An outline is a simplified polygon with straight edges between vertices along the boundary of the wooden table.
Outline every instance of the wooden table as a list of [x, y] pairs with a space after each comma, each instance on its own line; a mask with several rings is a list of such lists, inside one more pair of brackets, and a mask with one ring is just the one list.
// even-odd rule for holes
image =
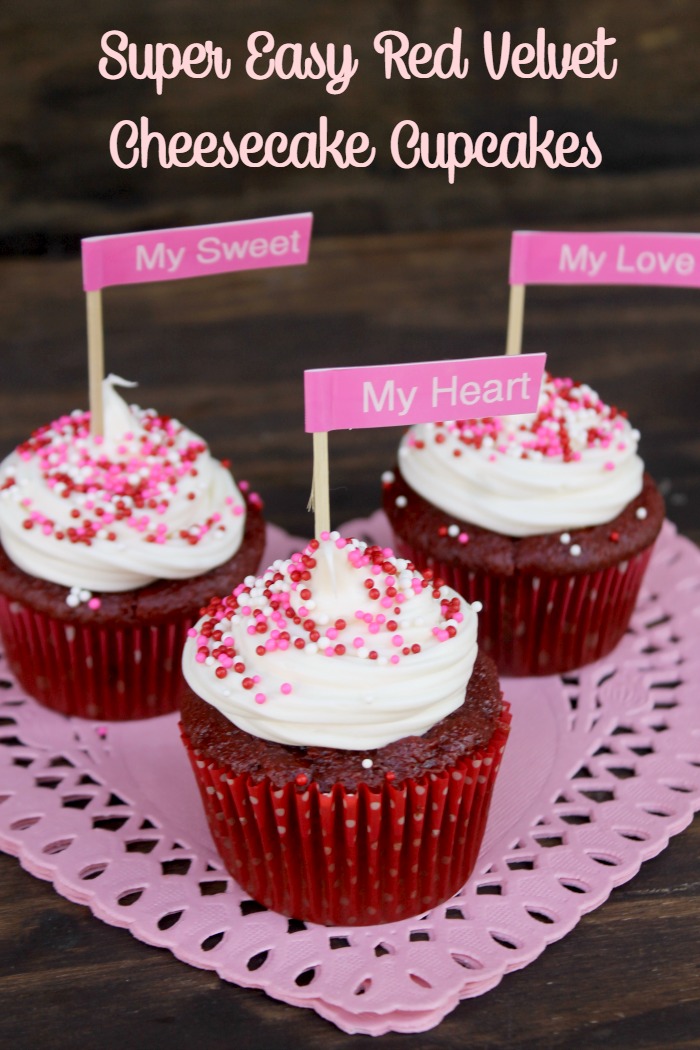
[[[311, 477], [310, 439], [303, 432], [302, 369], [327, 364], [379, 363], [501, 353], [504, 343], [509, 230], [321, 239], [307, 268], [111, 290], [105, 296], [107, 368], [141, 383], [140, 401], [181, 418], [206, 437], [217, 455], [231, 457], [237, 477], [248, 477], [264, 495], [270, 520], [306, 536], [312, 527], [305, 509]], [[0, 1045], [21, 1048], [204, 1047], [208, 1050], [303, 1046], [309, 1050], [369, 1046], [364, 1036], [348, 1037], [315, 1015], [227, 984], [107, 926], [21, 870], [16, 860], [0, 855]], [[700, 1047], [700, 820], [538, 960], [482, 998], [462, 1003], [435, 1031], [417, 1036], [381, 1036], [372, 1046], [438, 1048], [587, 1048], [602, 1044], [638, 1048]], [[626, 408], [643, 435], [642, 456], [666, 493], [669, 515], [689, 537], [700, 543], [700, 351], [700, 295], [690, 291], [561, 288], [530, 290], [526, 310], [525, 349], [548, 351], [551, 370], [587, 379], [605, 398]], [[0, 455], [36, 426], [86, 401], [84, 309], [78, 261], [34, 258], [0, 261], [0, 323], [3, 335], [0, 400]], [[332, 521], [370, 513], [379, 503], [379, 473], [391, 464], [398, 433], [390, 430], [331, 435]], [[693, 229], [694, 220], [681, 216], [666, 228]]]

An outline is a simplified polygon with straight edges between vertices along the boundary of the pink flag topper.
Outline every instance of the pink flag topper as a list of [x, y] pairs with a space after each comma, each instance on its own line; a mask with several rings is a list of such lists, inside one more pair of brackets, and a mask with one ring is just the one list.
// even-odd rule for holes
[[108, 286], [195, 277], [244, 270], [305, 264], [308, 258], [313, 215], [309, 212], [268, 218], [88, 238], [82, 240], [83, 285], [86, 292], [99, 290]]
[[638, 233], [585, 233], [514, 231], [511, 245], [510, 284], [609, 284], [700, 287], [700, 234]]
[[318, 433], [332, 430], [406, 425], [414, 423], [536, 412], [546, 353], [376, 366], [305, 370], [305, 432]]

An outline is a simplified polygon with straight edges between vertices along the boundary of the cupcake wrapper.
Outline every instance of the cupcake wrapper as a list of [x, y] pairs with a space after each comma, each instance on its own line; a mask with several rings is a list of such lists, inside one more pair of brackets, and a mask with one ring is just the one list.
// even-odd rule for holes
[[54, 711], [86, 718], [112, 720], [139, 719], [169, 713], [177, 708], [184, 683], [181, 671], [181, 655], [190, 622], [172, 622], [155, 626], [113, 627], [70, 623], [39, 613], [0, 594], [0, 629], [9, 665], [23, 689]]
[[501, 675], [523, 676], [562, 673], [598, 660], [614, 649], [624, 634], [635, 606], [641, 583], [653, 549], [652, 545], [628, 560], [606, 569], [566, 576], [526, 575], [502, 576], [464, 569], [458, 565], [438, 560], [397, 538], [396, 550], [423, 571], [428, 568], [471, 602], [479, 600], [484, 607], [479, 615], [479, 645], [495, 660]]
[[267, 778], [257, 782], [246, 774], [233, 775], [203, 758], [181, 731], [202, 796], [212, 835], [227, 869], [252, 898], [271, 909], [291, 917], [326, 925], [359, 925], [391, 922], [417, 915], [446, 900], [461, 888], [474, 867], [484, 832], [494, 783], [510, 727], [510, 710], [506, 704], [489, 745], [442, 772], [372, 789], [362, 783], [354, 793], [337, 784], [325, 794], [313, 783], [301, 789], [292, 783], [276, 789]]

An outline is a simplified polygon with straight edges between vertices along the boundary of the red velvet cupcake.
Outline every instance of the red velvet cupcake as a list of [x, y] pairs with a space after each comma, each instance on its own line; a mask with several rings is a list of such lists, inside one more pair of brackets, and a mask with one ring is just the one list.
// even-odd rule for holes
[[619, 409], [605, 405], [589, 386], [546, 376], [536, 417], [499, 417], [413, 426], [402, 441], [397, 468], [384, 476], [384, 507], [392, 526], [397, 550], [423, 570], [430, 569], [472, 602], [482, 603], [478, 642], [496, 661], [501, 675], [533, 675], [562, 673], [604, 657], [618, 644], [627, 627], [664, 513], [663, 500], [636, 452], [639, 436]]
[[210, 604], [184, 648], [183, 669], [191, 690], [182, 705], [182, 731], [217, 847], [232, 876], [258, 901], [289, 916], [324, 924], [358, 925], [393, 921], [423, 912], [447, 899], [465, 883], [475, 863], [510, 722], [492, 661], [476, 651], [476, 613], [450, 589], [418, 574], [409, 563], [384, 550], [331, 533], [286, 562], [276, 561], [261, 578]]
[[266, 536], [259, 497], [236, 485], [229, 471], [210, 456], [205, 442], [175, 420], [125, 404], [115, 391], [112, 377], [104, 383], [105, 438], [91, 437], [88, 412], [75, 412], [43, 427], [0, 464], [0, 632], [11, 669], [24, 689], [46, 705], [63, 713], [101, 719], [143, 718], [176, 709], [184, 686], [179, 660], [187, 631], [214, 594], [229, 590], [258, 567]]

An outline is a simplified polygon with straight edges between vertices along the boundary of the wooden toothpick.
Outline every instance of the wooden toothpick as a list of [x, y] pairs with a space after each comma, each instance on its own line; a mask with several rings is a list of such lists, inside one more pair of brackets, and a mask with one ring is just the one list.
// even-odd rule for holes
[[512, 284], [510, 288], [509, 306], [506, 347], [506, 355], [516, 355], [521, 353], [523, 330], [525, 294], [525, 284]]
[[104, 377], [104, 344], [101, 290], [86, 292], [89, 394], [91, 421], [91, 433], [92, 437], [104, 435], [104, 420], [102, 390], [102, 384]]
[[328, 432], [313, 433], [313, 477], [311, 494], [307, 508], [314, 511], [315, 537], [320, 537], [321, 533], [330, 531], [329, 465], [328, 444]]

